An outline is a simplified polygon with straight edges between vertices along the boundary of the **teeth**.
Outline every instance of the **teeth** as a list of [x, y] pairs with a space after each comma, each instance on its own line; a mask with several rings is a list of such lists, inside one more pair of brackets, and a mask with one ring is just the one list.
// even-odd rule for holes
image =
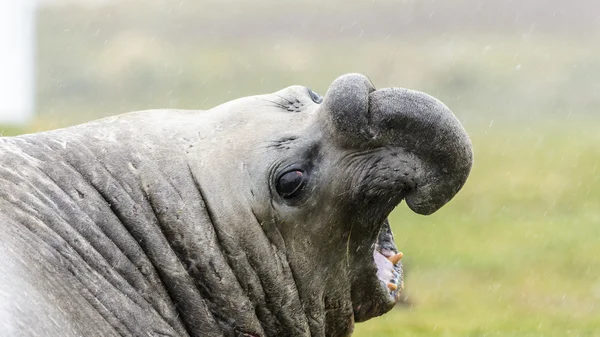
[[398, 286], [394, 283], [389, 283], [388, 281], [387, 286], [389, 290], [390, 288], [390, 291], [394, 291], [397, 290]]
[[391, 263], [395, 265], [396, 264], [402, 259], [403, 255], [403, 253], [401, 252], [398, 253], [392, 256], [388, 257], [388, 259]]

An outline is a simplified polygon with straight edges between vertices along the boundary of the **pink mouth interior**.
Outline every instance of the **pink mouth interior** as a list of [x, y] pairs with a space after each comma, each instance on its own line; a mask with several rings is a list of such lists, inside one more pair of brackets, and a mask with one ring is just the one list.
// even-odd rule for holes
[[401, 262], [394, 264], [388, 259], [397, 253], [386, 249], [380, 249], [380, 247], [376, 247], [373, 252], [373, 256], [374, 262], [377, 268], [377, 276], [385, 289], [394, 297], [398, 297], [403, 287], [402, 271]]

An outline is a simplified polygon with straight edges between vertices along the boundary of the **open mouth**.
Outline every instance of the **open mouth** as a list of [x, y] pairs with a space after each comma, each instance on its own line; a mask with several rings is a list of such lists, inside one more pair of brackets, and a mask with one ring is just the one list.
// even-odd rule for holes
[[366, 268], [356, 274], [356, 282], [353, 286], [353, 304], [355, 322], [362, 322], [374, 317], [382, 315], [391, 310], [400, 299], [404, 284], [402, 263], [401, 261], [403, 254], [397, 250], [391, 229], [387, 220], [385, 220], [380, 228], [376, 241], [368, 258], [370, 265]]
[[377, 268], [377, 278], [379, 279], [381, 286], [389, 295], [394, 302], [398, 301], [404, 285], [403, 278], [402, 261], [403, 253], [398, 251], [395, 245], [392, 232], [388, 221], [386, 220], [380, 230], [373, 252], [373, 257], [374, 263]]

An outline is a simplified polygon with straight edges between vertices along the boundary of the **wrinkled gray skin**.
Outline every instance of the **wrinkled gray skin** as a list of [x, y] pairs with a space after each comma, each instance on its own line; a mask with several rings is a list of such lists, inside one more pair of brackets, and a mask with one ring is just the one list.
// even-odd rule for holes
[[[464, 130], [446, 106], [426, 94], [399, 88], [376, 90], [365, 76], [352, 74], [335, 79], [321, 104], [315, 103], [306, 87], [293, 86], [272, 94], [237, 99], [207, 111], [158, 110], [131, 113], [51, 132], [0, 139], [0, 336], [345, 336], [351, 334], [355, 321], [362, 321], [389, 311], [397, 298], [378, 280], [373, 255], [376, 240], [396, 251], [385, 218], [403, 198], [415, 213], [432, 214], [456, 194], [467, 178], [472, 164], [471, 144]], [[294, 198], [283, 198], [275, 188], [279, 176], [290, 169], [303, 170], [307, 182]]]

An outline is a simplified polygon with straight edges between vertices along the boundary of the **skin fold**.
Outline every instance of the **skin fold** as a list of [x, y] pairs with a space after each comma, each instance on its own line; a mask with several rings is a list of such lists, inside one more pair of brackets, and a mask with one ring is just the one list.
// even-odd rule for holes
[[[205, 111], [157, 110], [130, 113], [64, 129], [16, 137], [0, 138], [0, 336], [349, 336], [355, 323], [383, 314], [394, 306], [400, 290], [391, 291], [380, 276], [389, 274], [401, 285], [401, 263], [375, 263], [378, 251], [390, 256], [398, 253], [386, 218], [403, 199], [414, 212], [430, 215], [449, 201], [465, 183], [473, 163], [471, 144], [462, 126], [445, 105], [424, 93], [398, 88], [376, 90], [366, 76], [350, 74], [336, 78], [323, 98], [303, 86], [293, 86], [271, 94], [241, 98]], [[380, 270], [395, 265], [387, 274]]]

